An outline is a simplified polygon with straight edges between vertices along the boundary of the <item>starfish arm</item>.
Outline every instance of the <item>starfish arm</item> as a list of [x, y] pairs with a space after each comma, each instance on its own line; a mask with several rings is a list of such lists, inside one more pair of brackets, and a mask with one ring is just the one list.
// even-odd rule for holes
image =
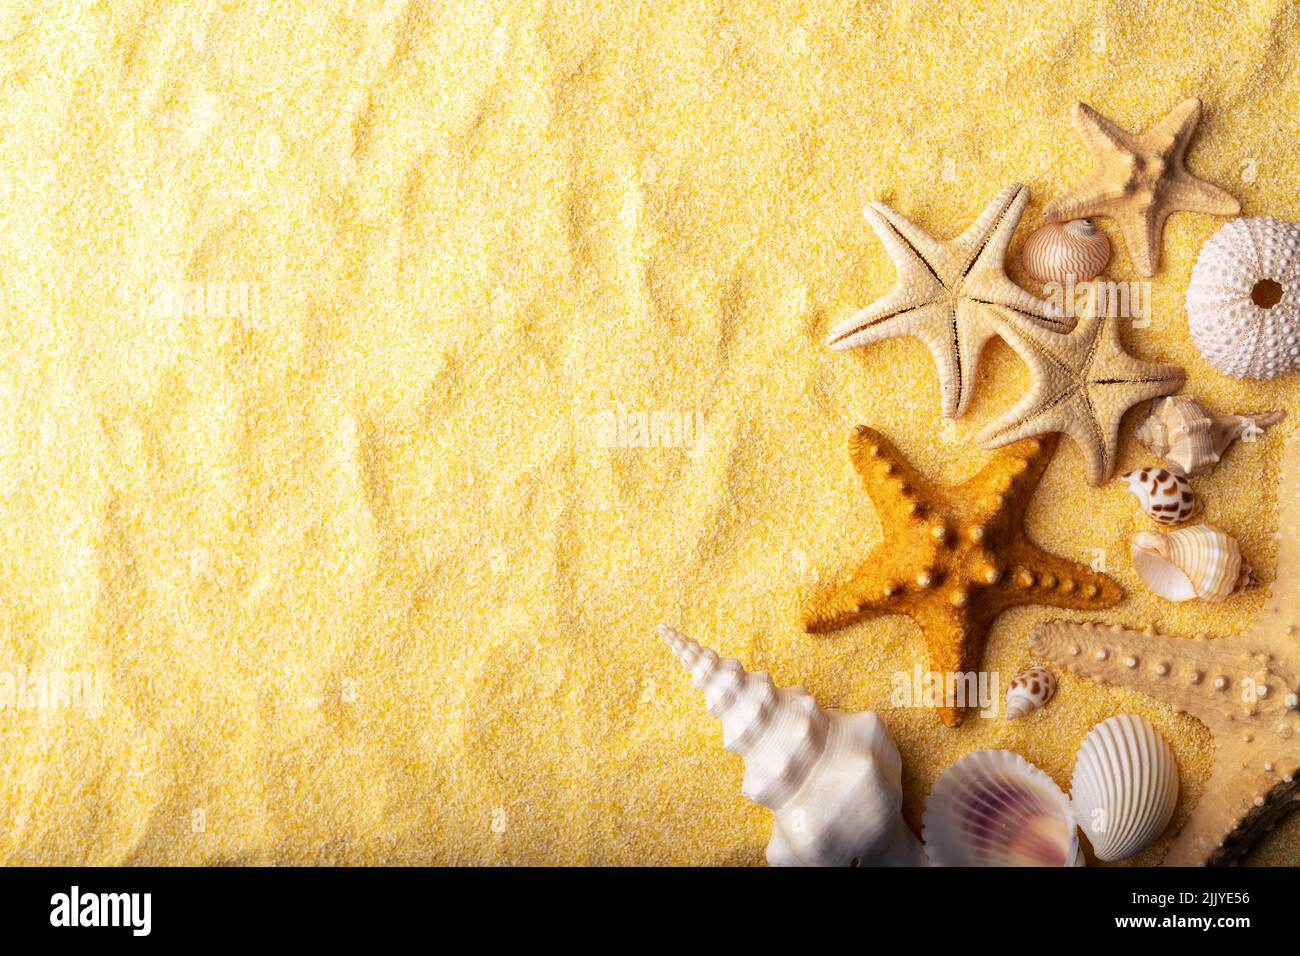
[[1101, 216], [1114, 216], [1122, 195], [1100, 176], [1092, 176], [1073, 188], [1049, 202], [1042, 213], [1047, 220], [1059, 222]]
[[880, 237], [902, 274], [920, 265], [939, 287], [943, 287], [942, 265], [946, 258], [945, 245], [901, 213], [881, 202], [873, 202], [867, 209], [867, 220]]
[[[1277, 527], [1289, 535], [1300, 527], [1300, 492], [1296, 481], [1300, 478], [1300, 430], [1296, 430], [1287, 440], [1282, 451], [1277, 492]], [[1300, 603], [1300, 549], [1280, 545], [1278, 549], [1277, 567], [1265, 615], [1294, 614]], [[1257, 424], [1266, 420], [1262, 415], [1256, 418]], [[1300, 621], [1287, 621], [1297, 625]]]
[[988, 262], [1001, 272], [1007, 251], [1019, 221], [1028, 203], [1030, 196], [1028, 188], [1022, 184], [1014, 182], [1006, 186], [989, 202], [976, 220], [958, 237], [947, 244], [957, 253], [963, 265], [962, 274], [969, 273], [975, 266]]
[[855, 313], [835, 327], [828, 336], [827, 345], [834, 350], [845, 350], [871, 344], [888, 338], [912, 336], [926, 338], [922, 333], [928, 328], [943, 325], [946, 306], [923, 298], [925, 292], [909, 285], [899, 284], [884, 297]]
[[[1298, 763], [1295, 753], [1291, 752], [1289, 762], [1279, 755], [1269, 762], [1274, 769], [1264, 769], [1262, 753], [1254, 762], [1243, 765], [1241, 760], [1232, 761], [1221, 751], [1216, 754], [1216, 766], [1187, 822], [1172, 842], [1161, 866], [1231, 865], [1240, 862], [1261, 836], [1296, 806]], [[1285, 782], [1285, 776], [1291, 777], [1291, 783]]]
[[850, 459], [859, 474], [887, 533], [896, 530], [914, 530], [900, 526], [921, 516], [923, 509], [921, 502], [935, 492], [931, 483], [919, 473], [884, 435], [866, 426], [858, 425], [849, 438]]
[[1163, 226], [1167, 213], [1163, 213], [1154, 206], [1130, 203], [1124, 210], [1116, 213], [1114, 217], [1120, 229], [1135, 270], [1142, 277], [1153, 277], [1159, 264]]
[[998, 326], [1002, 337], [1015, 351], [1028, 368], [1033, 386], [1014, 406], [985, 426], [976, 437], [977, 443], [986, 448], [997, 448], [1027, 437], [1063, 429], [1070, 421], [1057, 422], [1051, 414], [1066, 404], [1079, 387], [1078, 377], [1068, 361], [1073, 343], [1094, 334], [1096, 319], [1085, 314], [1071, 334], [1061, 334], [1023, 320], [1004, 321]]
[[1181, 102], [1141, 137], [1159, 149], [1164, 150], [1172, 146], [1171, 158], [1180, 164], [1201, 117], [1202, 106], [1200, 98], [1192, 97]]
[[959, 493], [962, 497], [975, 502], [975, 519], [985, 523], [1002, 514], [1009, 525], [1022, 519], [1025, 506], [1041, 478], [1057, 446], [1057, 437], [1052, 434], [1022, 440], [998, 449], [984, 467], [960, 486]]
[[1084, 102], [1077, 102], [1074, 111], [1074, 121], [1077, 132], [1093, 153], [1106, 153], [1118, 151], [1130, 154], [1134, 152], [1135, 137]]
[[[919, 610], [915, 616], [923, 632], [930, 672], [944, 675], [947, 686], [947, 675], [977, 674], [988, 625], [960, 609], [944, 604], [932, 603]], [[946, 726], [955, 727], [962, 723], [964, 708], [947, 705], [956, 701], [949, 701], [936, 709], [937, 716]]]
[[1103, 610], [1121, 601], [1124, 592], [1114, 580], [1084, 564], [1044, 551], [1023, 538], [1009, 547], [1006, 557], [1007, 565], [1001, 590], [1002, 606], [1008, 607], [1032, 604], [1085, 611]]
[[1206, 181], [1180, 171], [1174, 178], [1166, 194], [1167, 203], [1172, 209], [1219, 216], [1236, 216], [1241, 208], [1238, 200], [1225, 190]]
[[885, 556], [877, 550], [848, 577], [819, 591], [805, 603], [801, 615], [803, 627], [808, 633], [819, 634], [831, 632], [871, 618], [900, 613], [897, 596], [895, 578], [897, 570]]
[[1160, 699], [1204, 722], [1213, 734], [1235, 734], [1237, 719], [1251, 711], [1240, 692], [1244, 681], [1254, 682], [1260, 676], [1251, 665], [1251, 658], [1237, 653], [1231, 639], [1215, 640], [1180, 638], [1095, 623], [1054, 622], [1038, 627], [1030, 636], [1030, 646], [1036, 653], [1102, 683], [1131, 688]]

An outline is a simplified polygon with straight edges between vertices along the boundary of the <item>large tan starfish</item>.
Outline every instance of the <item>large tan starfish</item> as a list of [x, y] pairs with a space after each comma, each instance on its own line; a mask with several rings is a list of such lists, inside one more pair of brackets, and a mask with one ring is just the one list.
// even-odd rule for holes
[[1050, 623], [1032, 633], [1030, 643], [1035, 652], [1097, 681], [1140, 690], [1194, 716], [1208, 727], [1215, 741], [1215, 767], [1186, 825], [1171, 844], [1163, 865], [1229, 864], [1241, 861], [1261, 835], [1293, 808], [1300, 797], [1300, 606], [1300, 544], [1293, 532], [1300, 524], [1300, 432], [1293, 432], [1284, 451], [1278, 506], [1280, 538], [1277, 571], [1270, 598], [1257, 622], [1240, 635], [1214, 639], [1173, 637], [1098, 624]]
[[1083, 452], [1089, 482], [1095, 486], [1108, 478], [1114, 470], [1120, 422], [1127, 409], [1140, 402], [1177, 391], [1186, 375], [1178, 366], [1148, 363], [1125, 353], [1119, 339], [1119, 320], [1114, 317], [1114, 303], [1103, 284], [1094, 284], [1098, 304], [1104, 300], [1107, 308], [1088, 308], [1072, 332], [1063, 334], [1024, 323], [1004, 324], [1002, 335], [1028, 365], [1032, 380], [1031, 390], [1016, 405], [985, 427], [976, 440], [989, 449], [1037, 434], [1059, 431], [1068, 434]]
[[943, 414], [949, 418], [963, 415], [971, 399], [979, 357], [986, 343], [999, 332], [998, 319], [1013, 315], [1065, 331], [1074, 324], [1057, 307], [1030, 294], [1010, 280], [1004, 272], [1005, 253], [1029, 198], [1028, 188], [1014, 182], [1001, 191], [967, 230], [953, 240], [939, 241], [884, 203], [872, 203], [865, 214], [897, 269], [897, 282], [889, 294], [849, 317], [832, 331], [827, 341], [832, 349], [847, 349], [898, 336], [919, 337], [931, 351], [939, 377]]
[[1239, 202], [1226, 191], [1189, 173], [1184, 165], [1186, 150], [1201, 115], [1201, 100], [1192, 97], [1181, 103], [1149, 130], [1139, 135], [1127, 132], [1081, 101], [1075, 108], [1075, 126], [1093, 155], [1094, 169], [1088, 178], [1044, 209], [1046, 218], [1059, 221], [1105, 216], [1117, 221], [1138, 275], [1152, 277], [1159, 263], [1164, 219], [1177, 210], [1224, 216], [1236, 215], [1240, 210]]
[[[884, 539], [850, 577], [816, 595], [803, 610], [804, 627], [812, 634], [831, 631], [868, 618], [897, 614], [909, 615], [922, 629], [932, 671], [948, 679], [976, 672], [987, 631], [996, 616], [1009, 607], [1033, 604], [1092, 611], [1114, 605], [1123, 595], [1115, 581], [1082, 565], [1039, 549], [1026, 536], [1022, 523], [1026, 505], [1057, 445], [1056, 435], [1027, 439], [999, 451], [981, 471], [956, 487], [940, 487], [921, 476], [880, 433], [860, 425], [850, 439], [850, 455], [879, 514]], [[961, 712], [950, 699], [937, 712], [942, 721], [952, 727], [961, 722]]]

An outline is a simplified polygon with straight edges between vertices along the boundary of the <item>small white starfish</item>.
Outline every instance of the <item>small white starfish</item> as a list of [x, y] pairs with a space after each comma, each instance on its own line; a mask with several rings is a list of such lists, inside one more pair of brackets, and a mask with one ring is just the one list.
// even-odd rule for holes
[[1022, 320], [1066, 332], [1074, 325], [1060, 308], [1039, 299], [1010, 280], [1003, 270], [1007, 249], [1030, 196], [1027, 187], [1013, 182], [999, 193], [971, 226], [958, 237], [942, 242], [884, 203], [872, 203], [865, 211], [866, 218], [883, 243], [897, 271], [897, 283], [887, 295], [851, 316], [832, 331], [827, 344], [837, 350], [863, 346], [895, 336], [919, 337], [931, 350], [940, 380], [943, 414], [950, 419], [964, 414], [972, 396], [979, 357], [988, 340], [1000, 334], [999, 322]]

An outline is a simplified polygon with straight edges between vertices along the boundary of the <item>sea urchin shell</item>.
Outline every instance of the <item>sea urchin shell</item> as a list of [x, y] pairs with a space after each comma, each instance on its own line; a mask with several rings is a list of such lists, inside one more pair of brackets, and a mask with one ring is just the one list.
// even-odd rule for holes
[[1203, 245], [1193, 271], [1185, 299], [1191, 336], [1207, 361], [1221, 371], [1236, 378], [1269, 379], [1300, 366], [1300, 225], [1273, 218], [1233, 219]]

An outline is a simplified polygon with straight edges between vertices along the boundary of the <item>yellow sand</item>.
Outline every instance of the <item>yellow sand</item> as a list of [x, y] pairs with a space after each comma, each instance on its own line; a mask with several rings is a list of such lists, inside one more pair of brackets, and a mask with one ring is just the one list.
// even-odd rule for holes
[[[904, 756], [907, 818], [916, 826], [928, 786], [958, 756], [984, 746], [1016, 749], [1067, 785], [1076, 745], [1093, 723], [1119, 710], [1146, 714], [1174, 745], [1183, 775], [1182, 821], [1210, 766], [1204, 730], [1149, 699], [1061, 676], [1059, 699], [1024, 723], [974, 719], [950, 731], [925, 711], [888, 709], [892, 675], [924, 659], [915, 626], [895, 617], [815, 640], [796, 627], [800, 600], [874, 544], [879, 527], [846, 457], [846, 434], [859, 421], [882, 429], [926, 473], [956, 481], [988, 460], [971, 436], [1026, 387], [1024, 367], [1000, 342], [990, 351], [972, 411], [954, 424], [941, 419], [932, 360], [914, 340], [834, 354], [821, 344], [829, 326], [889, 288], [893, 269], [860, 212], [882, 198], [942, 236], [956, 233], [1011, 179], [1034, 190], [1023, 239], [1046, 201], [1088, 171], [1069, 113], [1079, 97], [1137, 129], [1191, 94], [1207, 103], [1189, 167], [1241, 196], [1247, 214], [1300, 218], [1295, 141], [1298, 8], [1287, 0], [1246, 2], [800, 3], [293, 2], [239, 5], [59, 3], [40, 16], [15, 3], [0, 14], [0, 298], [0, 615], [4, 673], [89, 674], [103, 682], [102, 708], [67, 702], [3, 710], [0, 823], [4, 862], [760, 863], [771, 815], [739, 798], [741, 764], [652, 626], [664, 620], [835, 707], [880, 709]], [[1068, 443], [1049, 469], [1028, 521], [1041, 544], [1083, 561], [1101, 547], [1130, 597], [1103, 618], [1184, 633], [1237, 631], [1259, 611], [1259, 595], [1213, 605], [1166, 605], [1142, 590], [1126, 558], [1126, 538], [1148, 524], [1118, 483], [1091, 490]], [[1186, 213], [1168, 222], [1151, 327], [1125, 333], [1137, 355], [1187, 366], [1190, 391], [1220, 409], [1299, 408], [1295, 378], [1238, 384], [1205, 365], [1189, 339], [1181, 302], [1197, 250], [1222, 222]], [[1266, 580], [1272, 577], [1271, 480], [1287, 423], [1196, 483], [1213, 522], [1236, 534]], [[600, 415], [620, 409], [698, 415], [696, 448], [609, 448]], [[253, 283], [257, 309], [158, 309], [159, 283]], [[999, 619], [985, 658], [1007, 680], [1029, 662], [1026, 634], [1052, 612], [1034, 607]], [[1300, 818], [1267, 840], [1257, 862], [1296, 861]], [[1132, 438], [1127, 419], [1120, 470], [1152, 461]], [[1112, 275], [1134, 277], [1121, 246]]]

